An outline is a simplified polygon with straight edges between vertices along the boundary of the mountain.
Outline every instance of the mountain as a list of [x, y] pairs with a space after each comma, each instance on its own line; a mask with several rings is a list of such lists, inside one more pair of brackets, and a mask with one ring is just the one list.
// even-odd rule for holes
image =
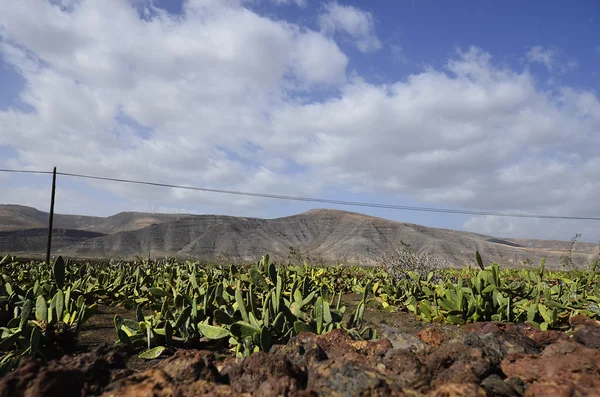
[[[168, 222], [179, 219], [187, 215], [175, 214], [155, 214], [132, 212], [124, 212], [108, 217], [103, 217], [57, 214], [54, 214], [53, 227], [60, 229], [71, 229], [84, 230], [107, 234], [115, 233], [123, 231], [136, 230], [158, 223]], [[31, 207], [16, 205], [0, 205], [0, 231], [7, 231], [20, 230], [32, 228], [47, 228], [49, 215], [47, 212], [43, 212]]]
[[[4, 231], [0, 231], [0, 252], [13, 253], [25, 253], [35, 255], [46, 252], [47, 242], [47, 228], [36, 228], [31, 229]], [[104, 234], [94, 232], [72, 229], [53, 229], [52, 246], [54, 250], [72, 246], [88, 239], [105, 236]]]
[[[9, 231], [38, 228], [47, 228], [49, 214], [30, 207], [18, 205], [0, 205], [0, 231]], [[53, 227], [60, 229], [77, 229], [84, 230], [89, 226], [106, 219], [99, 217], [55, 214], [53, 222]]]
[[[452, 266], [463, 266], [474, 263], [474, 251], [479, 251], [487, 262], [493, 261], [508, 266], [518, 266], [528, 259], [537, 266], [543, 258], [547, 258], [549, 267], [559, 267], [559, 257], [566, 254], [570, 242], [498, 238], [461, 231], [433, 228], [383, 219], [346, 211], [319, 209], [296, 215], [273, 219], [265, 219], [210, 215], [154, 214], [127, 212], [104, 218], [69, 215], [55, 215], [55, 225], [58, 230], [53, 233], [53, 253], [67, 256], [91, 258], [131, 258], [139, 255], [156, 257], [173, 256], [184, 258], [212, 260], [218, 257], [247, 262], [255, 261], [267, 252], [276, 260], [287, 260], [291, 247], [302, 256], [309, 256], [313, 261], [328, 263], [343, 261], [366, 264], [373, 264], [378, 253], [397, 247], [402, 240], [419, 251], [432, 253], [445, 257]], [[48, 214], [29, 207], [0, 205], [0, 252], [10, 252], [33, 255], [44, 251], [46, 230], [40, 228], [47, 223]], [[576, 243], [573, 250], [573, 260], [580, 265], [586, 263], [597, 254], [597, 246], [589, 243]]]

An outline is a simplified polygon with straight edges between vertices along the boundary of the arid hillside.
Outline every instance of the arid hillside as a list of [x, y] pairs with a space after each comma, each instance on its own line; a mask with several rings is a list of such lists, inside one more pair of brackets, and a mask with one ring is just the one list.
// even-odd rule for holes
[[[547, 258], [549, 267], [559, 267], [559, 257], [567, 253], [569, 242], [498, 238], [460, 231], [432, 228], [373, 217], [346, 211], [319, 209], [297, 215], [273, 219], [265, 219], [209, 215], [154, 214], [127, 212], [104, 218], [69, 215], [55, 215], [55, 227], [63, 231], [56, 233], [55, 253], [67, 256], [94, 258], [128, 258], [139, 256], [163, 257], [168, 256], [212, 260], [225, 257], [236, 261], [254, 261], [267, 252], [276, 260], [287, 260], [291, 247], [301, 256], [308, 257], [317, 262], [331, 263], [342, 261], [369, 265], [373, 263], [373, 253], [385, 251], [397, 246], [403, 241], [418, 250], [432, 253], [445, 257], [451, 266], [460, 267], [472, 262], [477, 249], [488, 263], [492, 261], [508, 266], [519, 266], [526, 262], [538, 265], [542, 258]], [[6, 205], [0, 207], [0, 252], [36, 254], [43, 252], [45, 231], [48, 214], [29, 207]], [[571, 256], [576, 263], [583, 264], [597, 255], [597, 245], [586, 243], [576, 243]]]

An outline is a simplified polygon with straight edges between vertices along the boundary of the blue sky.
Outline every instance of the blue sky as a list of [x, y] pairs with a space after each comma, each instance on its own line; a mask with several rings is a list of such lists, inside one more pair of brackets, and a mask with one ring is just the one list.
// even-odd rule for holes
[[[0, 3], [0, 168], [50, 169], [55, 165], [62, 171], [224, 189], [404, 205], [598, 217], [600, 213], [600, 43], [600, 7], [596, 1], [553, 2], [531, 1], [418, 1], [200, 0], [179, 1], [161, 0], [28, 0]], [[59, 178], [57, 211], [103, 216], [127, 210], [206, 213], [267, 217], [285, 216], [323, 205], [287, 202]], [[568, 239], [578, 232], [588, 241], [600, 241], [599, 222], [536, 220], [463, 216], [361, 208], [339, 207], [396, 220], [508, 237]], [[20, 203], [47, 210], [49, 178], [0, 174], [4, 203]]]

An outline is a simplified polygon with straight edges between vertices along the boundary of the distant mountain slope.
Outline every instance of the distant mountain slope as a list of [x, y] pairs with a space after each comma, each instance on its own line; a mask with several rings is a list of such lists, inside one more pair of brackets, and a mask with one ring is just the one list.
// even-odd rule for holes
[[[48, 220], [49, 214], [30, 207], [18, 205], [0, 205], [0, 231], [17, 230], [48, 227]], [[60, 229], [83, 229], [101, 221], [106, 218], [86, 216], [72, 215], [55, 214], [53, 222], [54, 227]]]
[[[303, 214], [275, 219], [240, 218], [223, 216], [193, 216], [176, 221], [158, 224], [140, 230], [123, 232], [83, 241], [63, 250], [64, 254], [78, 256], [118, 257], [147, 256], [174, 256], [211, 259], [222, 253], [241, 261], [254, 261], [266, 252], [280, 260], [286, 260], [291, 246], [315, 259], [328, 262], [342, 260], [370, 263], [373, 259], [371, 252], [381, 252], [404, 241], [420, 251], [426, 251], [443, 255], [455, 266], [462, 266], [473, 262], [475, 249], [480, 251], [487, 260], [518, 266], [526, 257], [538, 265], [542, 257], [547, 257], [551, 266], [557, 266], [560, 254], [543, 252], [519, 247], [515, 243], [472, 233], [424, 227], [418, 225], [396, 222], [349, 212], [329, 210], [313, 210]], [[575, 261], [584, 262], [588, 256], [574, 253]]]
[[172, 214], [156, 214], [133, 212], [123, 212], [106, 218], [101, 218], [97, 223], [89, 224], [84, 228], [87, 230], [101, 233], [110, 234], [126, 231], [139, 230], [155, 224], [176, 221], [190, 215]]
[[[553, 252], [559, 252], [568, 250], [571, 241], [547, 240], [525, 239], [511, 239], [512, 242], [519, 244], [523, 248], [540, 250]], [[598, 244], [576, 242], [574, 246], [574, 251], [577, 252], [587, 254], [598, 254]]]
[[[54, 214], [53, 227], [61, 229], [74, 229], [85, 230], [107, 234], [141, 229], [156, 223], [170, 222], [181, 218], [188, 215], [174, 214], [154, 214], [134, 212], [124, 212], [108, 217], [101, 217], [59, 214]], [[49, 214], [30, 207], [18, 205], [0, 205], [0, 231], [19, 230], [35, 228], [47, 228]]]
[[[467, 232], [433, 228], [383, 219], [345, 211], [321, 209], [283, 218], [265, 219], [210, 215], [180, 215], [133, 213], [121, 213], [107, 218], [58, 215], [59, 224], [78, 224], [81, 231], [100, 234], [79, 235], [75, 238], [64, 238], [54, 245], [56, 254], [93, 258], [130, 258], [138, 255], [155, 257], [170, 256], [210, 260], [222, 255], [241, 261], [255, 261], [267, 252], [276, 260], [287, 260], [290, 247], [316, 260], [327, 262], [349, 261], [367, 264], [373, 263], [373, 252], [381, 252], [397, 246], [402, 240], [420, 251], [425, 251], [444, 256], [452, 266], [463, 266], [474, 261], [474, 253], [477, 249], [488, 263], [493, 261], [509, 266], [518, 266], [527, 258], [537, 266], [543, 258], [547, 258], [549, 267], [558, 267], [560, 256], [566, 253], [568, 242], [548, 242], [540, 240], [504, 239]], [[18, 219], [1, 218], [6, 225], [11, 225], [13, 232], [5, 231], [4, 240], [0, 239], [0, 251], [11, 252], [26, 246], [32, 251], [46, 247], [37, 230], [28, 237], [21, 230], [19, 237], [10, 237], [16, 228], [29, 226], [47, 218], [47, 214], [27, 207], [17, 207]], [[577, 243], [573, 252], [574, 262], [583, 264], [597, 254], [595, 244]], [[7, 214], [6, 206], [0, 206], [0, 214]], [[28, 242], [28, 238], [37, 242]]]
[[[39, 228], [37, 229], [29, 229], [13, 231], [0, 231], [0, 253], [8, 252], [18, 254], [38, 254], [46, 251], [47, 243], [47, 228]], [[53, 229], [52, 248], [55, 250], [70, 246], [82, 241], [92, 238], [104, 236], [104, 234], [86, 231], [70, 229]]]

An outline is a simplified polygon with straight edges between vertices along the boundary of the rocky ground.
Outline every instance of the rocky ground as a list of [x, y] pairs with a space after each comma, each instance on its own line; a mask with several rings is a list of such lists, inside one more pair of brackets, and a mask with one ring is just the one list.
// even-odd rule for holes
[[275, 396], [280, 395], [303, 396], [331, 395], [338, 396], [600, 396], [600, 322], [577, 316], [572, 319], [573, 333], [543, 332], [529, 326], [498, 323], [479, 323], [460, 328], [432, 326], [410, 320], [408, 315], [396, 313], [391, 318], [405, 319], [405, 328], [380, 323], [380, 330], [385, 338], [370, 342], [352, 340], [343, 330], [336, 330], [325, 335], [301, 334], [285, 346], [275, 346], [270, 353], [259, 352], [244, 360], [231, 357], [218, 359], [214, 352], [197, 350], [178, 350], [170, 357], [137, 367], [127, 348], [90, 343], [92, 350], [45, 364], [33, 359], [24, 359], [16, 370], [0, 380], [0, 397], [35, 396], [59, 396], [63, 397], [93, 395], [110, 396], [185, 396], [206, 395], [221, 396], [238, 395]]

